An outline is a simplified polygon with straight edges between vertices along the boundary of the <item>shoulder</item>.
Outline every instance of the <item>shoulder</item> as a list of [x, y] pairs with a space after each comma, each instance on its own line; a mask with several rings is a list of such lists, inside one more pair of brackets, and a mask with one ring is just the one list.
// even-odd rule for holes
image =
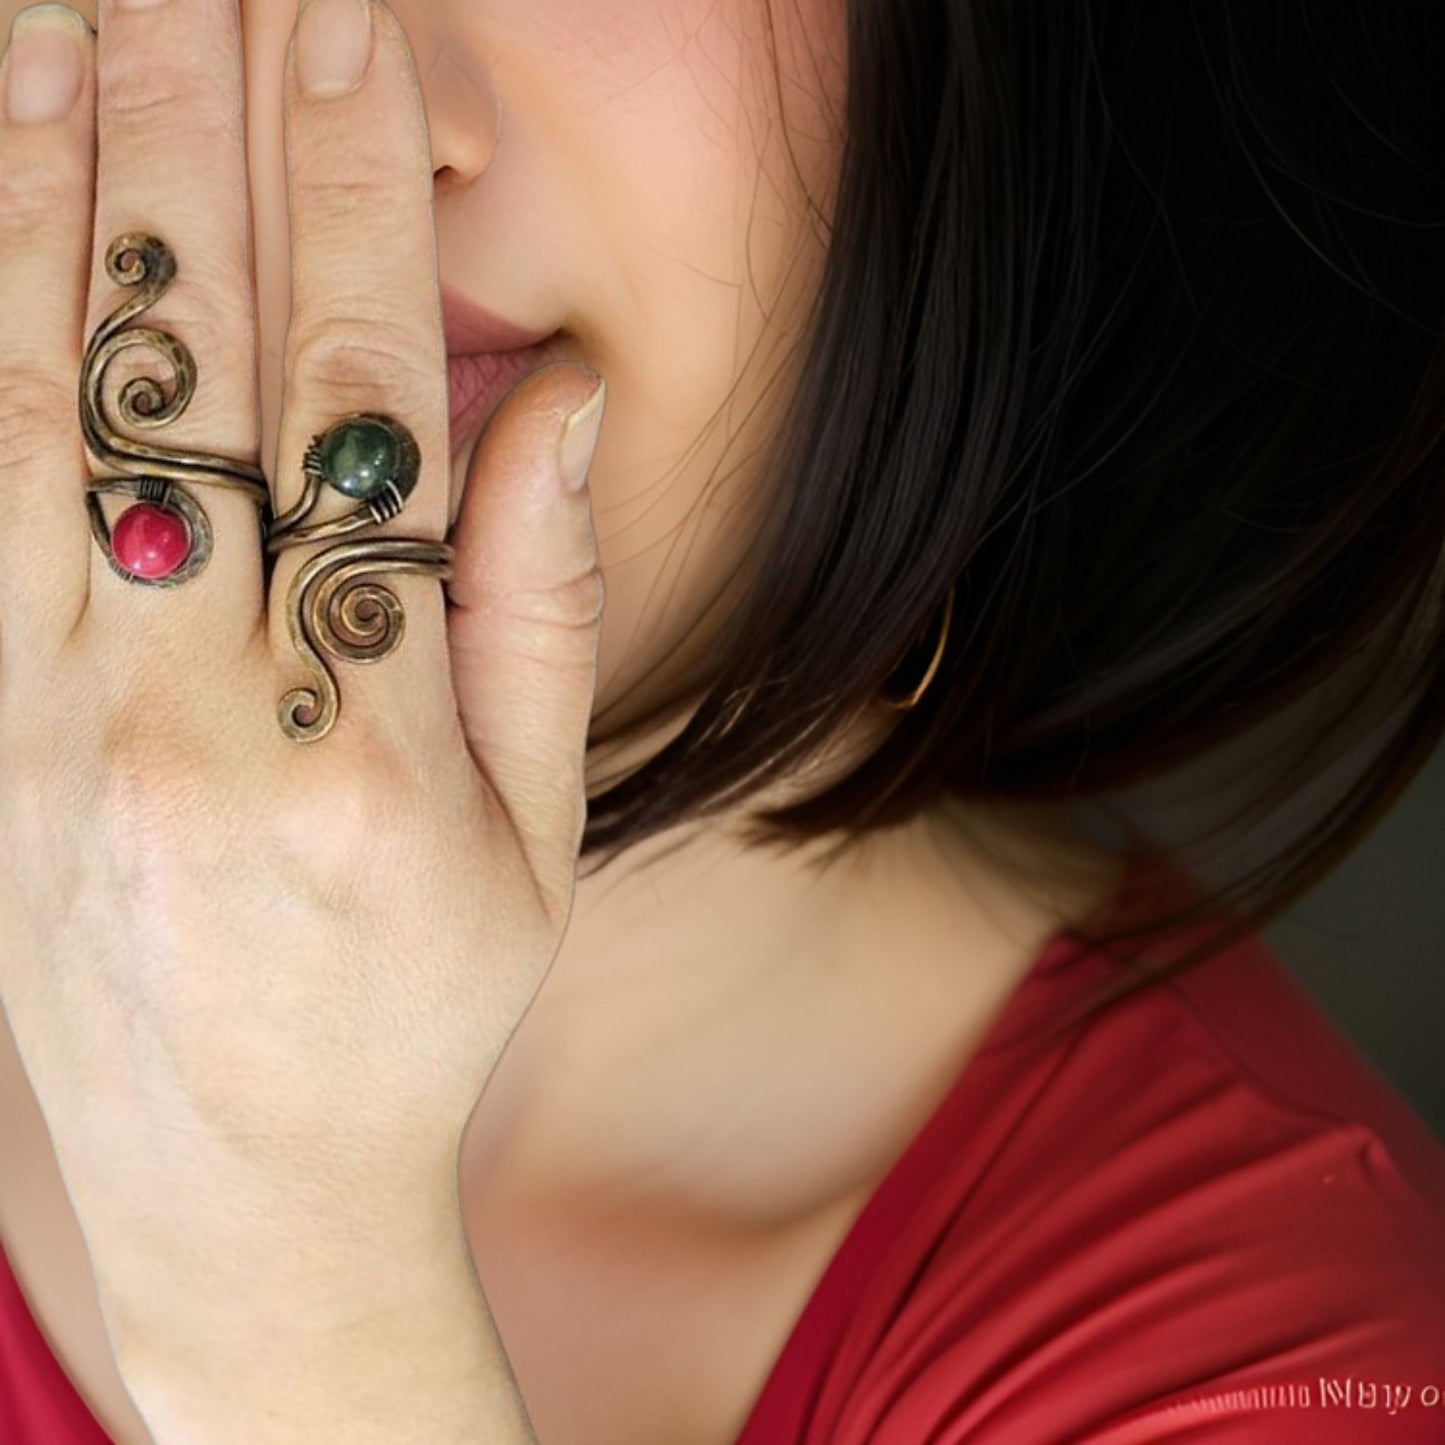
[[[1325, 1017], [1257, 936], [1196, 970], [1125, 1001], [1067, 1042], [1035, 1054], [1012, 1045], [992, 1053], [975, 1075], [974, 1111], [995, 1107], [1002, 1117], [978, 1128], [987, 1148], [960, 1139], [958, 1164], [939, 1185], [953, 1200], [934, 1199], [906, 1293], [898, 1293], [858, 1368], [854, 1423], [840, 1417], [836, 1439], [902, 1445], [923, 1440], [1236, 1441], [1392, 1442], [1396, 1445], [1445, 1440], [1445, 1152], [1426, 1126]], [[1067, 969], [1032, 984], [1029, 1012], [1048, 1008], [1051, 989], [1065, 990]]]

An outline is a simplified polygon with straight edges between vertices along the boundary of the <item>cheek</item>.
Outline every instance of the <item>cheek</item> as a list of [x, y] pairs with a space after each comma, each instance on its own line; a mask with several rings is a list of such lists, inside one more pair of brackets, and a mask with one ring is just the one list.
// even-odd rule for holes
[[[708, 0], [642, 5], [599, 6], [584, 43], [548, 51], [553, 78], [565, 85], [565, 109], [553, 112], [555, 154], [568, 154], [585, 253], [607, 257], [602, 286], [578, 302], [616, 386], [613, 425], [593, 487], [609, 593], [599, 678], [603, 706], [629, 691], [660, 694], [702, 654], [718, 620], [693, 630], [710, 599], [718, 597], [755, 534], [766, 489], [758, 464], [787, 387], [776, 384], [820, 278], [823, 254], [808, 223], [808, 204], [824, 205], [840, 149], [827, 121], [835, 96], [818, 92], [806, 49], [826, 42], [782, 30], [783, 12], [796, 13], [795, 0], [778, 0], [777, 71], [766, 16], [752, 0]], [[798, 0], [820, 14], [821, 2]]]
[[[717, 404], [715, 364], [724, 359], [731, 368], [778, 302], [782, 278], [806, 226], [808, 209], [826, 189], [834, 147], [822, 132], [818, 112], [826, 102], [802, 102], [788, 71], [777, 69], [763, 0], [672, 0], [646, 5], [604, 5], [585, 45], [553, 52], [568, 109], [555, 117], [562, 150], [572, 153], [579, 211], [603, 239], [605, 252], [623, 284], [615, 299], [632, 310], [612, 318], [614, 336], [622, 320], [669, 338], [674, 395], [688, 393], [693, 376]], [[799, 63], [795, 38], [780, 35], [778, 65]], [[806, 112], [789, 118], [782, 113], [792, 103]], [[774, 0], [791, 13], [795, 0]]]

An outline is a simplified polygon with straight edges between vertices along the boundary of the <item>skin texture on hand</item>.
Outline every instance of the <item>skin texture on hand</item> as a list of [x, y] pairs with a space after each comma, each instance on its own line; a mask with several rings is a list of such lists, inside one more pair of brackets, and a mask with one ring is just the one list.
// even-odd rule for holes
[[[284, 602], [311, 545], [264, 558], [252, 501], [194, 482], [217, 536], [206, 570], [177, 589], [138, 588], [113, 573], [86, 526], [74, 384], [86, 339], [118, 307], [117, 285], [89, 244], [144, 224], [176, 253], [180, 279], [143, 319], [193, 352], [201, 378], [193, 406], [145, 439], [172, 454], [224, 455], [254, 465], [260, 451], [245, 195], [239, 34], [232, 0], [182, 0], [135, 10], [107, 2], [97, 39], [73, 28], [42, 40], [72, 47], [85, 80], [67, 116], [0, 128], [0, 306], [22, 340], [0, 352], [0, 418], [12, 505], [0, 530], [0, 857], [0, 994], [86, 1237], [118, 1361], [205, 1355], [264, 1421], [286, 1404], [286, 1381], [384, 1379], [331, 1325], [392, 1315], [411, 1287], [431, 1300], [425, 1331], [376, 1342], [455, 1371], [457, 1419], [509, 1377], [466, 1263], [455, 1190], [456, 1148], [475, 1101], [550, 964], [568, 919], [583, 810], [583, 740], [592, 705], [601, 593], [588, 492], [565, 488], [557, 468], [562, 425], [596, 390], [580, 367], [549, 367], [517, 387], [474, 456], [459, 537], [503, 560], [459, 596], [474, 668], [506, 682], [464, 724], [452, 684], [443, 590], [431, 578], [387, 577], [407, 619], [403, 646], [376, 666], [340, 666], [344, 705], [334, 733], [302, 748], [279, 731], [276, 700], [303, 676]], [[360, 90], [323, 103], [286, 86], [295, 285], [274, 512], [292, 506], [308, 439], [355, 410], [395, 415], [417, 435], [424, 466], [404, 511], [376, 533], [439, 540], [448, 528], [446, 383], [426, 130], [411, 50], [394, 15], [375, 6], [373, 58]], [[124, 357], [134, 375], [164, 375], [164, 362], [137, 346]], [[356, 215], [387, 217], [386, 247], [365, 244]], [[340, 1423], [324, 1388], [308, 1418]], [[5, 81], [27, 58], [18, 41], [5, 61]], [[391, 1400], [399, 1425], [417, 1406]]]
[[[824, 264], [841, 150], [846, 47], [843, 0], [395, 0], [390, 8], [407, 32], [428, 109], [440, 272], [454, 289], [532, 330], [562, 329], [563, 356], [586, 362], [609, 379], [609, 416], [592, 481], [608, 603], [600, 646], [597, 699], [598, 732], [610, 735], [698, 677], [725, 612], [722, 590], [748, 549], [767, 501], [763, 451], [800, 362], [798, 349]], [[238, 0], [246, 67], [246, 127], [258, 310], [263, 457], [276, 453], [291, 282], [282, 111], [283, 71], [297, 0]], [[465, 487], [467, 455], [452, 470], [453, 503]], [[25, 0], [0, 0], [1, 31]], [[94, 26], [100, 0], [77, 0], [77, 7]]]
[[[820, 271], [840, 139], [844, 32], [841, 0], [395, 0], [427, 107], [439, 263], [452, 287], [526, 325], [567, 327], [573, 354], [608, 377], [607, 418], [590, 486], [607, 589], [594, 715], [603, 734], [657, 699], [710, 652], [706, 612], [766, 507], [759, 448], [787, 386], [775, 384]], [[748, 1233], [811, 1208], [892, 1146], [900, 1110], [1035, 941], [1033, 910], [1000, 936], [922, 832], [886, 841], [887, 868], [874, 859], [818, 888], [806, 861], [763, 858], [716, 830], [673, 854], [579, 880], [564, 944], [477, 1109], [468, 1166], [475, 1201], [501, 1186], [581, 1206], [608, 1186], [664, 1187], [674, 1216], [727, 1217]], [[263, 457], [274, 458], [281, 428], [291, 262], [282, 101], [295, 0], [241, 0]], [[498, 1215], [477, 1204], [469, 1228], [529, 1402], [552, 1400], [545, 1438], [564, 1438], [579, 1406], [571, 1355], [595, 1359], [597, 1341], [585, 1324], [560, 1329], [577, 1297], [572, 1273], [551, 1297]], [[509, 517], [530, 537], [539, 525], [517, 498], [466, 484], [530, 453], [529, 429], [502, 418], [452, 470], [451, 502], [468, 497], [455, 542], [479, 589], [520, 557], [504, 537]], [[288, 844], [327, 874], [330, 902], [384, 879], [361, 806], [329, 797], [353, 822], [326, 847], [300, 801]], [[483, 590], [474, 607], [448, 615], [452, 679], [469, 733], [485, 725], [500, 689], [480, 641], [487, 612]], [[649, 1295], [640, 1288], [608, 1301], [609, 1366], [645, 1357], [654, 1395], [657, 1350], [645, 1347]], [[211, 866], [231, 870], [250, 824], [231, 809], [212, 820], [232, 845]], [[227, 407], [193, 432], [197, 444], [219, 447], [233, 413]], [[245, 995], [252, 1006], [285, 983], [281, 961]], [[119, 683], [126, 660], [102, 646], [93, 667]], [[469, 887], [482, 892], [492, 878], [488, 854], [471, 861]], [[0, 610], [0, 669], [13, 656], [10, 618]], [[595, 1219], [578, 1217], [590, 1248], [611, 1250]], [[594, 753], [599, 776], [620, 762], [605, 746]], [[407, 613], [415, 622], [433, 594], [420, 589]], [[777, 75], [763, 18], [777, 22]], [[169, 668], [165, 686], [190, 687], [184, 668]], [[0, 0], [1, 33], [22, 0]], [[210, 686], [198, 679], [187, 700], [205, 706]], [[991, 903], [999, 889], [991, 877], [973, 885]], [[260, 724], [275, 699], [257, 687]], [[35, 519], [15, 509], [6, 526], [29, 527]], [[64, 539], [88, 549], [83, 522]], [[387, 806], [375, 826], [395, 827], [396, 807]], [[85, 721], [63, 718], [60, 738]]]

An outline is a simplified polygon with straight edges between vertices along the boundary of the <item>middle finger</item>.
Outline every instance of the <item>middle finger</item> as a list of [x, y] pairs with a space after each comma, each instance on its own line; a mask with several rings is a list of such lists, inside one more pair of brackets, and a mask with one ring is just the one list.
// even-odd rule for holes
[[[175, 256], [176, 277], [155, 303], [129, 320], [125, 330], [154, 329], [168, 334], [189, 352], [195, 367], [195, 394], [185, 410], [161, 427], [142, 427], [122, 415], [117, 398], [127, 380], [146, 377], [159, 384], [167, 403], [178, 404], [179, 379], [169, 359], [147, 344], [128, 347], [110, 365], [103, 394], [106, 417], [123, 442], [256, 468], [260, 450], [254, 296], [250, 252], [242, 58], [237, 0], [101, 0], [98, 35], [98, 162], [94, 253], [86, 341], [120, 306], [137, 300], [141, 288], [123, 285], [107, 271], [107, 255], [117, 237], [134, 232], [159, 237]], [[176, 587], [141, 586], [117, 576], [95, 545], [88, 624], [108, 650], [131, 646], [213, 658], [218, 647], [238, 650], [253, 637], [264, 605], [260, 507], [243, 491], [207, 482], [203, 474], [181, 484], [209, 516], [215, 549], [205, 568]], [[112, 526], [137, 500], [117, 492], [100, 500]], [[130, 475], [130, 469], [100, 455], [93, 457], [93, 476]]]
[[[326, 665], [337, 683], [326, 706], [306, 708], [306, 735], [319, 739], [341, 713], [339, 692], [349, 699], [346, 711], [373, 731], [414, 739], [417, 727], [455, 725], [441, 572], [430, 554], [447, 536], [450, 481], [449, 396], [433, 203], [432, 159], [424, 98], [406, 33], [389, 6], [367, 0], [308, 0], [301, 11], [288, 59], [285, 112], [292, 271], [276, 493], [280, 527], [300, 529], [279, 550], [270, 587], [273, 654], [304, 688], [294, 633], [306, 616], [329, 647], [343, 630], [312, 614], [306, 599], [356, 566], [357, 599], [374, 584], [389, 594], [401, 621], [387, 623], [378, 609], [347, 633], [365, 655]], [[377, 487], [398, 469], [389, 440], [351, 454], [363, 462], [350, 492], [307, 472], [311, 450], [338, 426], [367, 414], [398, 423], [411, 434], [417, 454], [407, 472], [413, 490]], [[353, 519], [361, 528], [339, 537], [376, 561], [374, 566], [328, 564], [332, 546], [298, 545], [307, 530]], [[335, 594], [334, 612], [348, 617], [349, 583]], [[354, 667], [353, 661], [384, 661], [400, 647], [401, 653], [382, 667]], [[385, 555], [395, 547], [408, 553], [400, 564]]]

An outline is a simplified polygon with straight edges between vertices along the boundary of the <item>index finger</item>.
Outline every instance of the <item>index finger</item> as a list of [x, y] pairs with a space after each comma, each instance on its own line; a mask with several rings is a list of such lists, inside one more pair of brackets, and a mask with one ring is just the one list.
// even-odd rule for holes
[[[191, 403], [162, 429], [140, 433], [120, 414], [115, 401], [127, 379], [145, 377], [159, 383], [169, 402], [179, 397], [172, 364], [151, 345], [138, 344], [116, 356], [103, 387], [112, 421], [126, 444], [234, 459], [254, 467], [260, 453], [260, 418], [241, 42], [237, 0], [102, 0], [97, 50], [98, 134], [94, 258], [86, 332], [88, 338], [132, 296], [108, 272], [108, 251], [121, 235], [147, 234], [159, 237], [175, 256], [176, 278], [127, 330], [157, 329], [182, 345], [196, 364], [195, 392]], [[197, 493], [214, 527], [215, 557], [201, 574], [167, 598], [156, 623], [173, 637], [191, 637], [208, 656], [226, 634], [234, 648], [254, 634], [262, 607], [263, 583], [255, 501], [238, 491], [208, 485]], [[127, 633], [143, 641], [134, 620], [142, 608], [133, 588], [114, 585], [96, 548], [91, 606], [108, 647]], [[116, 465], [102, 456], [97, 469], [108, 476]]]

